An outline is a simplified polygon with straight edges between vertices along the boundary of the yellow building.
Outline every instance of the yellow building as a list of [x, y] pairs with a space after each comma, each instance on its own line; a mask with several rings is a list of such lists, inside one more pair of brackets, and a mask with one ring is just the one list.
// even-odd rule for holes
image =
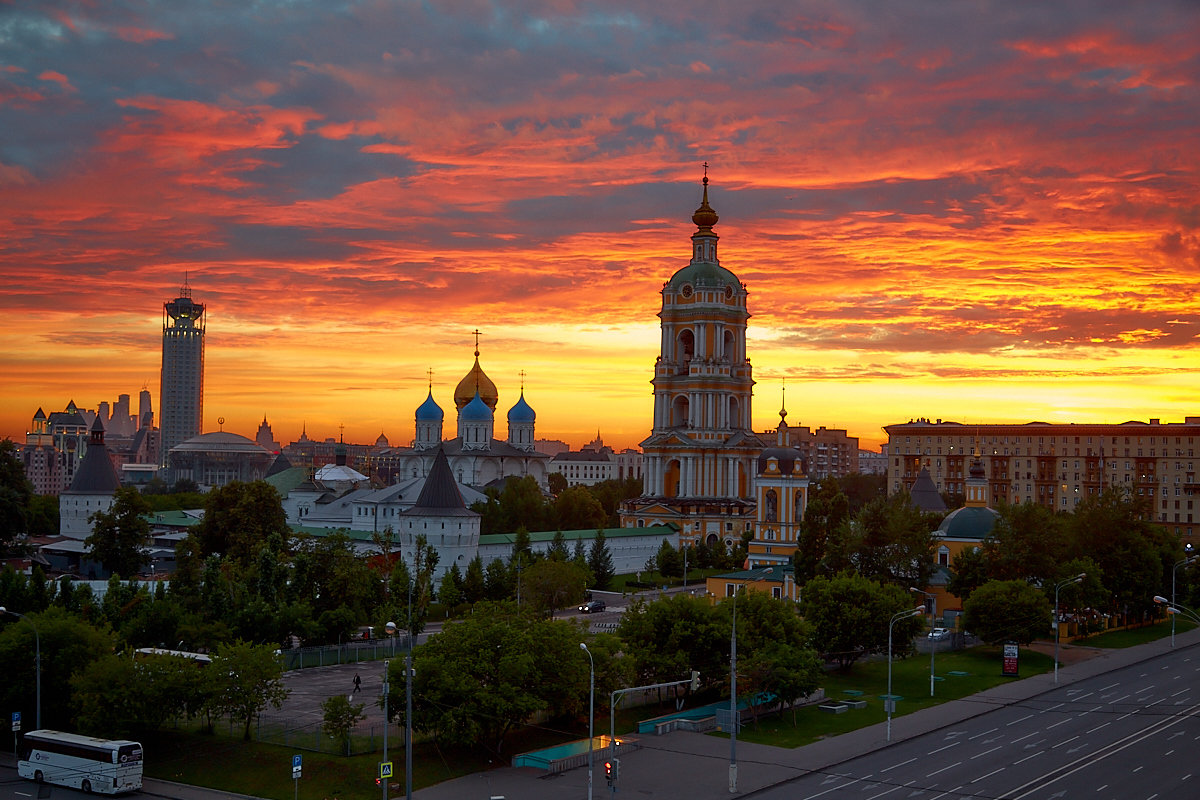
[[704, 176], [702, 202], [691, 218], [698, 228], [692, 235], [692, 261], [673, 275], [662, 290], [661, 345], [652, 380], [654, 399], [652, 434], [643, 441], [643, 496], [627, 502], [622, 509], [622, 527], [672, 524], [680, 530], [680, 546], [724, 540], [730, 546], [753, 527], [755, 506], [753, 482], [756, 460], [764, 446], [751, 427], [752, 370], [746, 351], [747, 289], [734, 273], [720, 265], [717, 255], [716, 213], [708, 203], [708, 176]]
[[950, 576], [949, 568], [955, 557], [964, 550], [979, 547], [991, 533], [999, 516], [998, 512], [989, 507], [988, 483], [981, 457], [977, 451], [971, 463], [965, 483], [965, 504], [947, 515], [934, 533], [936, 566], [928, 591], [935, 595], [935, 609], [939, 615], [962, 610], [962, 600], [947, 591], [946, 584]]
[[778, 571], [785, 566], [790, 568], [792, 555], [798, 547], [801, 525], [807, 505], [809, 486], [806, 460], [800, 450], [792, 446], [790, 429], [786, 421], [786, 409], [780, 411], [780, 422], [776, 432], [776, 445], [762, 451], [757, 458], [755, 535], [748, 548], [747, 568], [776, 567]]

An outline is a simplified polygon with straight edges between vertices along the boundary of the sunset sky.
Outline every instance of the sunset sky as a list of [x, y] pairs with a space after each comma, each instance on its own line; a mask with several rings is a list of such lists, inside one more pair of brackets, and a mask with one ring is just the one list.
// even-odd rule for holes
[[452, 389], [472, 365], [473, 329], [481, 329], [481, 364], [500, 389], [497, 436], [524, 380], [539, 437], [633, 446], [649, 433], [661, 284], [687, 262], [704, 161], [708, 163], [722, 259], [749, 287], [756, 429], [775, 427], [785, 378], [789, 424], [843, 428], [877, 449], [884, 425], [922, 416], [967, 422], [1118, 422], [1200, 414], [1200, 4], [1193, 2], [782, 2], [778, 0], [613, 2], [333, 2], [60, 2], [0, 0], [0, 434], [21, 441], [36, 408], [91, 407], [148, 386], [158, 409], [162, 306], [186, 280], [207, 314], [205, 425], [252, 436], [265, 414], [280, 442], [345, 434], [346, 441], [409, 443], [429, 371], [453, 436]]

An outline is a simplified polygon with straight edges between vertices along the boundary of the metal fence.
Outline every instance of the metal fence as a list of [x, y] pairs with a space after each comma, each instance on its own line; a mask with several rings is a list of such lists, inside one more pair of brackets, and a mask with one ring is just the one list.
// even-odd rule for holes
[[284, 669], [289, 670], [391, 659], [406, 654], [407, 640], [404, 635], [385, 639], [354, 641], [337, 645], [330, 645], [294, 648], [280, 651]]
[[[323, 732], [319, 723], [299, 727], [289, 726], [285, 721], [265, 720], [259, 716], [254, 736], [257, 741], [313, 752], [319, 752], [334, 755], [358, 755], [381, 751], [383, 743], [383, 724], [357, 725], [349, 742], [349, 752], [344, 752], [339, 743]], [[403, 747], [403, 727], [398, 737], [392, 729], [393, 738], [390, 745]]]

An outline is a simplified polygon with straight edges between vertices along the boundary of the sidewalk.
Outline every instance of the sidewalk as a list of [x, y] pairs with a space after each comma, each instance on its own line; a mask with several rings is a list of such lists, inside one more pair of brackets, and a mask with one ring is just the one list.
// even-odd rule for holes
[[[892, 719], [892, 743], [887, 742], [885, 722], [794, 749], [786, 749], [742, 742], [737, 742], [738, 794], [744, 796], [812, 771], [827, 770], [839, 764], [1002, 707], [1023, 702], [1063, 686], [1153, 658], [1171, 650], [1167, 638], [1124, 650], [1061, 645], [1057, 685], [1051, 673], [1006, 683], [959, 701], [953, 701]], [[646, 797], [686, 797], [690, 800], [715, 800], [728, 797], [730, 742], [725, 738], [677, 731], [662, 737], [641, 736], [638, 750], [621, 757], [620, 795]], [[502, 768], [453, 780], [413, 793], [419, 800], [449, 800], [504, 797], [508, 800], [557, 800], [564, 797], [587, 798], [587, 768], [580, 768], [552, 777], [539, 770]], [[609, 793], [599, 759], [593, 770], [593, 797], [600, 798]], [[1176, 636], [1176, 649], [1200, 645], [1200, 628]]]

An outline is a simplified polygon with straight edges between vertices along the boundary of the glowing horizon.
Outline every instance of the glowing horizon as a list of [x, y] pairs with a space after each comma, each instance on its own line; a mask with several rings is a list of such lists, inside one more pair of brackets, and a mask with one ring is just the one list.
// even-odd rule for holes
[[1200, 414], [1200, 8], [1170, 2], [1099, 10], [1083, 1], [990, 10], [916, 1], [884, 12], [870, 2], [713, 5], [513, 2], [280, 4], [265, 1], [246, 8], [12, 2], [0, 18], [0, 407], [0, 436], [22, 441], [36, 408], [91, 407], [149, 387], [157, 416], [162, 308], [185, 279], [207, 311], [204, 429], [253, 435], [265, 415], [280, 443], [345, 435], [347, 442], [409, 444], [431, 370], [448, 437], [454, 434], [453, 388], [473, 364], [473, 328], [481, 329], [481, 365], [498, 387], [497, 438], [523, 381], [540, 438], [634, 446], [649, 434], [661, 284], [688, 261], [702, 162], [709, 162], [722, 263], [748, 284], [755, 430], [775, 427], [785, 378], [789, 424], [845, 429], [869, 450], [886, 440], [882, 426], [924, 416], [968, 423], [1176, 421]]

